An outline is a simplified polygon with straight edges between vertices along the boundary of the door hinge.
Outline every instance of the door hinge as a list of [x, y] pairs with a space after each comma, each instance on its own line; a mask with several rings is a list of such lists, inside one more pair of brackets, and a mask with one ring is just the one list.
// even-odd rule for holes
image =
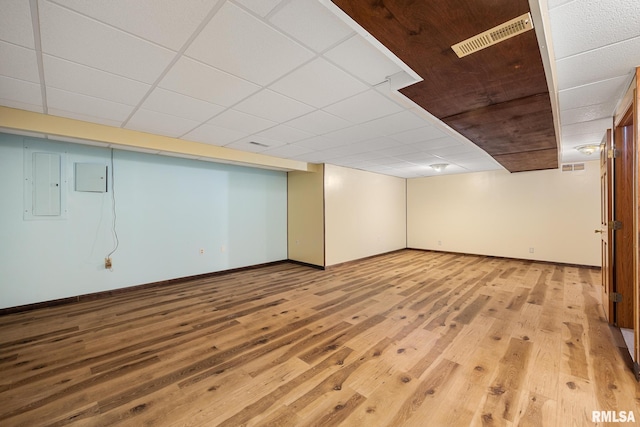
[[608, 158], [614, 159], [620, 157], [621, 152], [620, 151], [618, 148], [612, 147], [611, 147], [608, 152]]
[[615, 292], [611, 292], [609, 295], [610, 302], [611, 301], [615, 303], [622, 302], [623, 297], [622, 294]]
[[622, 222], [618, 220], [612, 220], [614, 221], [609, 221], [608, 226], [609, 229], [614, 230], [618, 230], [622, 229]]

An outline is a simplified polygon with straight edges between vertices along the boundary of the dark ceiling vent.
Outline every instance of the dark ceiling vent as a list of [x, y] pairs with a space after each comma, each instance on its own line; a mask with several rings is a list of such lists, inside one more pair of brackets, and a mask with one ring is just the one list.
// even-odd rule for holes
[[451, 46], [455, 53], [461, 58], [498, 43], [512, 37], [527, 31], [533, 29], [533, 24], [530, 13], [527, 13], [518, 17], [477, 35]]
[[249, 141], [249, 143], [255, 145], [263, 147], [267, 147], [267, 148], [270, 146], [262, 143], [261, 143], [253, 141]]

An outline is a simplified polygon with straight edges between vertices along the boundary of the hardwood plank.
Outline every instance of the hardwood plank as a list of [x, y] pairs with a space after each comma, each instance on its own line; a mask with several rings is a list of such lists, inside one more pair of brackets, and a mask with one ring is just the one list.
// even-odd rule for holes
[[530, 341], [525, 341], [512, 338], [509, 343], [507, 350], [501, 360], [497, 375], [489, 390], [482, 415], [483, 420], [492, 420], [498, 424], [504, 424], [502, 420], [513, 421], [515, 416], [515, 412], [518, 406], [521, 390], [520, 388], [523, 382], [526, 370], [528, 366], [532, 345]]
[[640, 419], [640, 388], [617, 347], [617, 342], [603, 315], [597, 269], [475, 256], [407, 250], [322, 271], [298, 265], [283, 264], [162, 287], [146, 288], [98, 300], [0, 316], [0, 378], [0, 425], [189, 425], [193, 426], [282, 425], [425, 425], [559, 425], [585, 421], [593, 410], [633, 410]]

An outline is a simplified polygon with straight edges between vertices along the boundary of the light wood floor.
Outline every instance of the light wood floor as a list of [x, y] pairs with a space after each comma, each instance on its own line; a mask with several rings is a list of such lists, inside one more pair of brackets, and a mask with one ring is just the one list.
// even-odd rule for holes
[[501, 259], [407, 250], [322, 271], [288, 263], [124, 294], [99, 300], [0, 316], [0, 426], [50, 426], [72, 425], [232, 426], [247, 425], [338, 426], [576, 426], [591, 425], [592, 410], [632, 411], [640, 420], [640, 390], [619, 347], [624, 345], [604, 320], [599, 295], [600, 270]]

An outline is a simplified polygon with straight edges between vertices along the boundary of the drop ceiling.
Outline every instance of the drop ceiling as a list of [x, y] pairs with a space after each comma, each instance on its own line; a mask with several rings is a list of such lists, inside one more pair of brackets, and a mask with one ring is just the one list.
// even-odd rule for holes
[[[0, 18], [0, 105], [252, 152], [315, 163], [327, 163], [407, 178], [435, 175], [429, 164], [450, 163], [444, 173], [460, 173], [503, 168], [495, 159], [400, 91], [423, 78], [328, 0], [113, 0], [108, 2], [79, 0], [2, 0]], [[543, 22], [548, 28], [556, 86], [549, 89], [550, 102], [557, 100], [561, 162], [591, 160], [574, 149], [577, 145], [599, 143], [617, 103], [631, 79], [632, 69], [640, 64], [640, 11], [635, 0], [573, 1], [551, 0], [541, 7]]]

